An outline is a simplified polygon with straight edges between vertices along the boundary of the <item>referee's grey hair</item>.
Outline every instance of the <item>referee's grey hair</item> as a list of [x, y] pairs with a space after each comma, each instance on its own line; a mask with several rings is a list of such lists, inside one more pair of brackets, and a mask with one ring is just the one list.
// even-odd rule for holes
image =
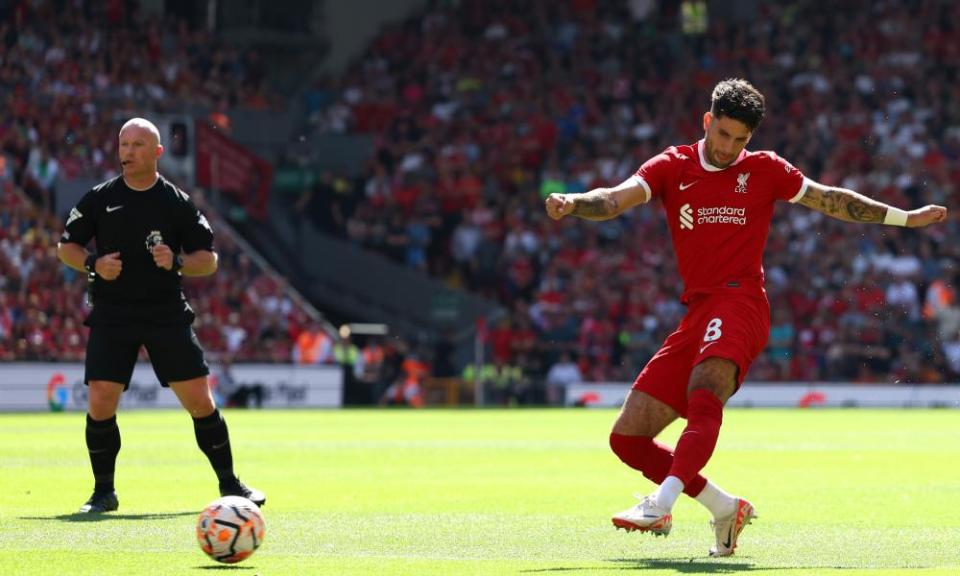
[[161, 144], [160, 132], [156, 126], [151, 122], [143, 118], [136, 117], [129, 120], [121, 127], [120, 134], [129, 127], [133, 126], [141, 128], [146, 130], [152, 134], [156, 138], [157, 144]]

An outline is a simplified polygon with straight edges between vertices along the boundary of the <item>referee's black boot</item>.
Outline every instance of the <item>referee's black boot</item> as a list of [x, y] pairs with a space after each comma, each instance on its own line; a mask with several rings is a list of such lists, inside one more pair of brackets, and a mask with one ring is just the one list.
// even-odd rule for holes
[[266, 499], [265, 494], [258, 490], [247, 486], [234, 476], [234, 479], [219, 483], [220, 496], [240, 496], [250, 500], [258, 506], [264, 506]]
[[80, 507], [79, 513], [98, 514], [117, 510], [119, 505], [118, 498], [115, 491], [94, 491], [92, 495], [84, 505]]

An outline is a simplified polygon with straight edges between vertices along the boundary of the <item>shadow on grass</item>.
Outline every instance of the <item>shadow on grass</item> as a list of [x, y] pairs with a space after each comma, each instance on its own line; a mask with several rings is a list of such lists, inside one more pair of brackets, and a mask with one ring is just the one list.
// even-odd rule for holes
[[18, 517], [22, 520], [41, 520], [45, 521], [54, 520], [64, 522], [76, 523], [89, 522], [98, 522], [115, 520], [119, 521], [136, 520], [158, 520], [188, 516], [195, 516], [199, 515], [199, 511], [189, 511], [185, 512], [148, 513], [140, 514], [115, 514], [111, 513], [101, 514], [76, 513], [51, 516], [34, 516]]
[[627, 569], [646, 570], [672, 570], [680, 574], [728, 574], [768, 569], [770, 567], [758, 567], [749, 562], [741, 561], [731, 561], [702, 558], [633, 559], [610, 559], [606, 562], [621, 564], [616, 566], [608, 565], [604, 566], [560, 567], [524, 570], [520, 572], [536, 573], [593, 571], [618, 571]]
[[254, 570], [257, 568], [254, 566], [243, 566], [233, 565], [219, 564], [217, 565], [206, 565], [194, 567], [197, 569], [204, 570]]

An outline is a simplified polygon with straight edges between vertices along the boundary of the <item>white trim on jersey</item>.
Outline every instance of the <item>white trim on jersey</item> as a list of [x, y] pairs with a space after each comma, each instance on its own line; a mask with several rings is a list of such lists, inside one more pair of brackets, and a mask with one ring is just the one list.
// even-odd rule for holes
[[642, 186], [646, 194], [646, 199], [645, 197], [644, 203], [649, 202], [652, 197], [652, 193], [648, 183], [643, 178], [638, 175], [634, 174], [629, 180], [636, 184]]
[[744, 155], [743, 150], [736, 160], [728, 166], [723, 168], [717, 167], [709, 163], [706, 159], [704, 155], [705, 139], [701, 139], [697, 144], [697, 147], [700, 163], [703, 169], [709, 172], [718, 172], [736, 165], [740, 162]]
[[806, 177], [804, 177], [800, 189], [796, 195], [789, 200], [790, 203], [795, 203], [799, 201], [805, 194], [806, 190], [812, 181]]
[[705, 139], [701, 139], [697, 144], [697, 146], [700, 163], [703, 169], [709, 172], [718, 172], [724, 170], [724, 168], [720, 168], [713, 165], [708, 162], [707, 161], [704, 154]]

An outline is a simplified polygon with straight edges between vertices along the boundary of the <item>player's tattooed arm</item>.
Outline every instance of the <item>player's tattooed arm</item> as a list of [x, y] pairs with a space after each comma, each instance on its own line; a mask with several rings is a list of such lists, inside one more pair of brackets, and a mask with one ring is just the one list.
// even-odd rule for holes
[[883, 223], [889, 206], [848, 189], [827, 186], [814, 182], [810, 182], [803, 196], [798, 203], [832, 217], [849, 222], [872, 223]]
[[575, 200], [572, 215], [587, 219], [596, 220], [605, 220], [619, 215], [621, 211], [616, 195], [610, 190], [605, 189], [601, 190], [596, 190], [579, 195]]
[[585, 193], [575, 194], [550, 194], [545, 202], [547, 215], [555, 221], [569, 215], [596, 221], [608, 220], [616, 217], [633, 206], [644, 203], [648, 200], [648, 195], [646, 185], [637, 179], [631, 177], [613, 188], [598, 188]]
[[808, 181], [802, 197], [797, 202], [810, 208], [832, 217], [849, 222], [876, 223], [914, 228], [943, 222], [947, 219], [948, 211], [946, 207], [932, 204], [908, 211], [902, 210], [872, 199], [848, 189], [827, 186], [813, 181]]

